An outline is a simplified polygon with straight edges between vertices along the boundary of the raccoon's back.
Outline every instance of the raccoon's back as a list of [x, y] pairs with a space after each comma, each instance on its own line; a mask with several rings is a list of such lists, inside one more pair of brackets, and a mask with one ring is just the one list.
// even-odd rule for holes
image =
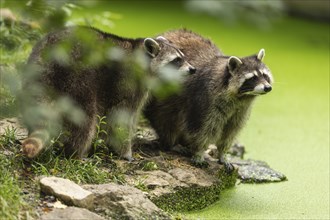
[[[81, 100], [85, 99], [87, 92], [90, 97], [96, 90], [96, 81], [98, 70], [94, 67], [90, 65], [85, 65], [83, 61], [83, 53], [82, 42], [73, 40], [75, 35], [75, 31], [82, 29], [93, 34], [98, 34], [92, 29], [81, 27], [67, 27], [50, 33], [43, 37], [33, 48], [27, 63], [27, 67], [29, 71], [34, 71], [34, 77], [30, 77], [31, 74], [25, 74], [23, 84], [23, 88], [28, 89], [34, 86], [39, 86], [43, 88], [45, 93], [40, 95], [46, 96], [50, 94], [55, 97], [59, 95], [69, 95], [78, 100], [81, 99]], [[55, 53], [59, 51], [66, 52], [61, 56]]]
[[179, 30], [174, 30], [163, 33], [162, 36], [167, 39], [176, 46], [184, 53], [188, 60], [192, 65], [198, 69], [202, 68], [202, 67], [210, 62], [216, 56], [222, 55], [222, 53], [212, 41], [206, 38], [205, 38], [198, 34], [188, 30], [184, 29], [177, 29]]

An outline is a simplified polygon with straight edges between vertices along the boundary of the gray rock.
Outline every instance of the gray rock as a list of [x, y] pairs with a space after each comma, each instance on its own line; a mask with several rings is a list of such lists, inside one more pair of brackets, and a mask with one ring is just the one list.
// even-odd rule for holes
[[86, 209], [82, 208], [72, 207], [67, 207], [69, 208], [61, 209], [55, 209], [52, 211], [48, 213], [44, 214], [39, 218], [42, 220], [79, 220], [104, 220], [104, 218]]
[[[178, 186], [186, 186], [175, 178], [171, 175], [170, 174], [160, 170], [155, 170], [153, 171], [136, 171], [136, 173], [135, 180], [136, 178], [136, 177], [140, 176], [140, 180], [146, 185], [148, 189], [153, 189], [157, 187], [161, 187]], [[129, 178], [130, 177], [126, 178], [129, 179]]]
[[83, 187], [87, 190], [92, 192], [95, 196], [94, 202], [93, 209], [97, 212], [108, 217], [116, 219], [170, 219], [170, 217], [147, 198], [145, 194], [142, 191], [130, 186], [119, 185], [112, 183], [107, 184], [95, 185], [84, 185]]
[[274, 182], [278, 182], [287, 180], [287, 177], [283, 174], [271, 168], [270, 167], [266, 162], [254, 160], [248, 159], [250, 160], [241, 160], [237, 158], [232, 158], [231, 161], [234, 164], [238, 166], [238, 177], [241, 181], [243, 183], [261, 183]]
[[[245, 147], [239, 143], [235, 143], [228, 151], [228, 158], [230, 162], [238, 167], [238, 177], [242, 183], [263, 183], [278, 182], [287, 180], [287, 177], [283, 174], [271, 168], [266, 162], [248, 159], [247, 161], [243, 159], [245, 152]], [[215, 145], [210, 145], [207, 153], [212, 156], [217, 154], [217, 149]]]
[[90, 209], [93, 205], [93, 203], [94, 197], [92, 193], [84, 189], [70, 180], [56, 177], [45, 177], [40, 180], [40, 183], [41, 191], [49, 195], [53, 195], [58, 198], [64, 202], [68, 205], [72, 205], [76, 206]]
[[187, 184], [192, 183], [192, 184], [197, 183], [197, 177], [192, 173], [187, 170], [180, 168], [175, 168], [170, 170], [167, 172], [173, 176], [173, 177], [182, 182]]

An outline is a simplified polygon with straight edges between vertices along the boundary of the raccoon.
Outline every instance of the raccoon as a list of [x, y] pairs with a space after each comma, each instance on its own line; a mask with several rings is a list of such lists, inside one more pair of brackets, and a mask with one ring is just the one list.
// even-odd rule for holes
[[[146, 77], [157, 76], [157, 72], [165, 66], [170, 65], [180, 71], [188, 73], [196, 71], [194, 67], [184, 60], [184, 54], [178, 49], [172, 45], [163, 37], [130, 39], [103, 32], [94, 27], [68, 27], [49, 34], [36, 44], [28, 60], [28, 65], [37, 66], [40, 73], [36, 79], [27, 79], [24, 85], [24, 90], [29, 91], [31, 85], [38, 84], [44, 87], [44, 91], [32, 98], [32, 102], [22, 108], [23, 119], [28, 117], [29, 107], [34, 107], [40, 105], [47, 105], [51, 106], [53, 101], [60, 96], [69, 97], [83, 112], [85, 116], [81, 123], [76, 123], [65, 117], [62, 129], [70, 133], [64, 142], [65, 152], [68, 156], [82, 157], [89, 151], [97, 123], [97, 115], [108, 115], [107, 131], [110, 136], [108, 143], [118, 155], [127, 160], [132, 160], [131, 138], [135, 128], [137, 118], [144, 104], [148, 98], [148, 87], [145, 82]], [[47, 146], [52, 135], [49, 132], [47, 121], [40, 117], [33, 123], [27, 123], [30, 136], [22, 142], [22, 151], [28, 158], [34, 158]], [[64, 45], [68, 49], [58, 57], [52, 57], [49, 51], [55, 50], [58, 45]], [[124, 129], [124, 137], [116, 138], [115, 134]], [[61, 60], [61, 56], [67, 56], [68, 60]], [[91, 45], [85, 41], [96, 42]], [[87, 60], [89, 59], [95, 59], [93, 63]], [[99, 55], [101, 53], [101, 59], [96, 59]], [[93, 55], [99, 49], [100, 53]]]
[[[197, 43], [200, 45], [208, 46], [200, 49], [201, 53], [209, 56], [209, 59], [204, 59], [197, 55], [191, 54], [192, 58], [188, 56], [190, 50], [194, 52], [194, 44], [187, 43], [183, 44], [179, 37], [175, 37], [175, 31], [172, 38], [164, 34], [174, 45], [178, 44], [180, 49], [185, 52], [188, 62], [197, 67], [196, 73], [187, 76], [183, 84], [181, 93], [164, 99], [153, 98], [144, 110], [144, 114], [158, 134], [160, 144], [164, 147], [172, 147], [176, 145], [180, 145], [188, 151], [192, 156], [192, 160], [196, 165], [201, 166], [208, 165], [204, 158], [204, 152], [210, 144], [216, 144], [218, 151], [218, 155], [219, 163], [224, 164], [228, 172], [233, 169], [232, 165], [226, 161], [224, 154], [242, 128], [249, 114], [253, 101], [256, 96], [270, 92], [272, 88], [273, 77], [270, 71], [262, 61], [265, 55], [265, 50], [261, 49], [257, 55], [240, 58], [233, 56], [229, 57], [224, 55], [213, 45], [210, 47], [205, 39]], [[184, 34], [180, 31], [176, 33], [180, 37], [189, 33], [185, 32]], [[190, 34], [193, 39], [197, 39], [194, 34]], [[185, 46], [184, 50], [181, 46]], [[198, 62], [203, 63], [198, 65]]]

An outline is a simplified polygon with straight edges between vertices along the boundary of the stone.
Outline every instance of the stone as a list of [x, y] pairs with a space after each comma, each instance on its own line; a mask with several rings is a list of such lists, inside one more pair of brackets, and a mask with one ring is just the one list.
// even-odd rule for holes
[[68, 205], [72, 205], [89, 209], [93, 206], [94, 195], [90, 192], [84, 189], [75, 183], [67, 179], [60, 178], [56, 177], [44, 177], [40, 179], [40, 185], [41, 191], [48, 195], [52, 195], [58, 198]]
[[[287, 180], [287, 177], [283, 174], [271, 168], [266, 162], [249, 159], [247, 160], [243, 159], [245, 152], [245, 147], [238, 143], [234, 143], [228, 151], [228, 158], [229, 162], [235, 165], [238, 169], [238, 177], [241, 183], [263, 183], [278, 182]], [[215, 145], [210, 145], [207, 151], [207, 153], [211, 156], [217, 155], [217, 149]]]
[[53, 219], [60, 220], [78, 220], [76, 219], [83, 220], [105, 220], [104, 218], [88, 210], [83, 208], [72, 207], [68, 207], [64, 209], [53, 209], [52, 211], [45, 214], [42, 214], [40, 218], [42, 220], [55, 220]]
[[172, 175], [175, 178], [181, 182], [188, 184], [191, 183], [196, 183], [197, 181], [197, 180], [196, 176], [192, 173], [188, 171], [181, 168], [175, 168], [168, 171], [168, 173]]
[[108, 184], [92, 185], [83, 185], [84, 189], [92, 192], [95, 196], [93, 208], [96, 212], [113, 219], [170, 219], [170, 217], [147, 198], [145, 194], [140, 190], [130, 186], [124, 185], [120, 185], [113, 183]]
[[271, 168], [270, 167], [266, 162], [249, 159], [247, 160], [242, 160], [237, 158], [233, 158], [229, 160], [234, 164], [238, 166], [238, 177], [242, 183], [261, 183], [278, 182], [287, 180], [287, 177], [283, 174]]

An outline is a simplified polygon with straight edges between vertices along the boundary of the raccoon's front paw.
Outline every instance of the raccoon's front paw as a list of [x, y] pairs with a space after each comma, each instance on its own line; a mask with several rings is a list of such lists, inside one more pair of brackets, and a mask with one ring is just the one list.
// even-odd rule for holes
[[223, 165], [227, 174], [230, 174], [234, 171], [235, 167], [223, 157], [221, 157], [218, 161], [219, 164]]
[[128, 154], [124, 154], [120, 156], [121, 158], [128, 161], [129, 162], [133, 162], [134, 160], [133, 155], [132, 157], [132, 153], [126, 153]]
[[129, 163], [130, 163], [134, 161], [134, 158], [132, 157], [127, 157], [123, 159], [127, 160]]
[[37, 140], [33, 138], [29, 138], [25, 140], [24, 140], [22, 144], [22, 152], [25, 156], [29, 158], [33, 158], [37, 156], [40, 152], [42, 148], [42, 147], [38, 140]]
[[193, 165], [194, 166], [200, 168], [205, 168], [209, 167], [209, 163], [208, 162], [203, 159], [205, 158], [198, 157], [194, 156], [196, 157], [192, 157], [191, 162]]

